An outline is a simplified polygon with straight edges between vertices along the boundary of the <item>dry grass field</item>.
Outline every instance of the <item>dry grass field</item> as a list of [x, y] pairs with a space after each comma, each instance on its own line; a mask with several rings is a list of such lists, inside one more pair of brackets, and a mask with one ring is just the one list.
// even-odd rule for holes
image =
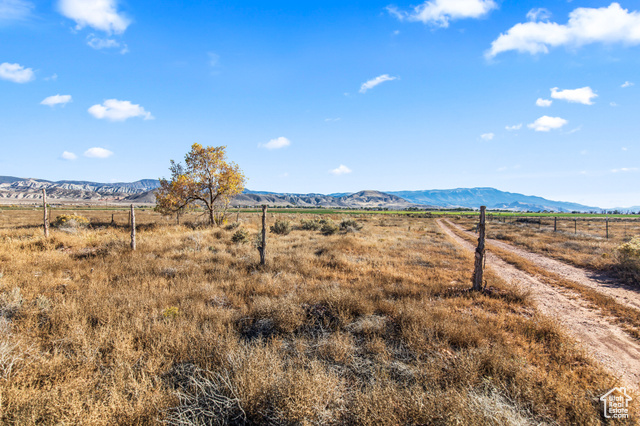
[[[130, 251], [125, 212], [116, 213], [116, 226], [111, 226], [111, 211], [77, 211], [92, 222], [88, 229], [52, 230], [48, 241], [42, 235], [40, 210], [3, 210], [0, 215], [0, 423], [10, 424], [455, 424], [601, 424], [599, 396], [619, 384], [584, 353], [555, 322], [537, 312], [529, 296], [487, 271], [489, 292], [468, 293], [473, 259], [442, 232], [433, 219], [366, 215], [353, 217], [363, 228], [324, 236], [320, 231], [297, 229], [303, 219], [316, 218], [310, 215], [281, 215], [294, 226], [289, 235], [268, 234], [267, 267], [260, 267], [253, 237], [260, 231], [258, 214], [241, 214], [238, 227], [210, 228], [191, 224], [177, 225], [151, 212], [138, 211], [138, 250]], [[231, 242], [239, 228], [248, 231], [248, 242]]]
[[[557, 224], [557, 232], [554, 232], [554, 218], [537, 218], [531, 217], [526, 221], [517, 222], [509, 218], [503, 218], [504, 223], [496, 218], [489, 223], [487, 238], [498, 239], [524, 248], [530, 251], [553, 257], [579, 267], [614, 273], [629, 283], [640, 286], [640, 264], [628, 265], [621, 261], [617, 247], [635, 238], [640, 238], [640, 220], [609, 220], [609, 238], [606, 240], [606, 224], [602, 218], [580, 218], [575, 221], [571, 218], [559, 218]], [[476, 226], [477, 218], [458, 217], [456, 221], [470, 231]]]

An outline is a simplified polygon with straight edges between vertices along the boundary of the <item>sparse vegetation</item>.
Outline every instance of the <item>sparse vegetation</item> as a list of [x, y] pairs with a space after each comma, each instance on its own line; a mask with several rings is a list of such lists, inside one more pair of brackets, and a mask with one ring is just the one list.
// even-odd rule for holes
[[231, 241], [236, 244], [248, 242], [249, 238], [249, 234], [245, 229], [241, 228], [240, 227], [232, 236]]
[[[197, 244], [210, 250], [195, 250], [194, 231], [147, 211], [137, 212], [140, 242], [135, 253], [121, 248], [128, 239], [127, 228], [101, 227], [73, 234], [53, 230], [49, 240], [43, 241], [38, 211], [14, 211], [0, 215], [0, 262], [4, 276], [0, 282], [0, 424], [144, 424], [166, 422], [172, 424], [449, 424], [596, 424], [601, 420], [597, 397], [619, 384], [580, 349], [553, 320], [541, 316], [527, 297], [486, 271], [490, 293], [467, 292], [474, 258], [450, 242], [431, 219], [389, 216], [359, 219], [367, 225], [358, 233], [338, 233], [339, 226], [329, 219], [337, 231], [324, 237], [303, 232], [269, 238], [271, 260], [261, 269], [251, 244], [233, 244], [230, 229], [199, 233]], [[241, 231], [248, 235], [260, 232], [259, 216], [243, 216]], [[92, 223], [108, 223], [111, 213], [89, 212]]]
[[351, 219], [343, 219], [340, 224], [340, 230], [346, 232], [354, 232], [358, 231], [362, 229], [362, 225], [355, 220]]
[[291, 226], [290, 222], [286, 220], [279, 219], [275, 221], [275, 223], [270, 228], [271, 233], [277, 234], [280, 235], [288, 235], [291, 231]]
[[[558, 232], [553, 231], [553, 218], [535, 218], [535, 222], [526, 222], [513, 220], [502, 222], [496, 220], [489, 222], [487, 238], [499, 239], [514, 245], [522, 247], [530, 251], [553, 257], [582, 268], [615, 273], [621, 278], [632, 284], [640, 286], [640, 281], [634, 261], [618, 249], [624, 244], [640, 237], [640, 221], [610, 221], [609, 226], [609, 240], [606, 239], [605, 224], [603, 218], [588, 220], [584, 219], [576, 220], [565, 218], [557, 222]], [[456, 222], [462, 225], [468, 230], [472, 230], [475, 225], [473, 218], [463, 217], [458, 217]]]
[[309, 219], [303, 219], [300, 224], [300, 229], [305, 230], [313, 230], [311, 231], [319, 230], [322, 225], [317, 220]]
[[324, 235], [332, 235], [338, 232], [339, 228], [337, 224], [333, 221], [333, 220], [329, 219], [323, 222], [320, 228], [320, 232]]
[[55, 221], [51, 224], [53, 227], [71, 229], [83, 228], [89, 226], [89, 221], [86, 217], [74, 214], [64, 214], [56, 217]]
[[629, 241], [620, 245], [617, 249], [618, 269], [619, 274], [630, 282], [640, 284], [640, 237], [635, 237]]

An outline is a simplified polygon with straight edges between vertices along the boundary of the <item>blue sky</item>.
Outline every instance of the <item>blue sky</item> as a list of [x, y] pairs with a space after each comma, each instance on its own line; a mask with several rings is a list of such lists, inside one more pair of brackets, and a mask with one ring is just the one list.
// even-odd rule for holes
[[192, 143], [227, 146], [228, 156], [246, 172], [250, 189], [284, 192], [344, 192], [372, 189], [387, 191], [489, 186], [504, 190], [603, 207], [640, 205], [640, 97], [640, 6], [637, 2], [472, 0], [299, 2], [277, 1], [199, 2], [86, 0], [39, 1], [0, 0], [0, 174], [56, 180], [130, 181], [168, 175], [169, 159], [181, 160]]

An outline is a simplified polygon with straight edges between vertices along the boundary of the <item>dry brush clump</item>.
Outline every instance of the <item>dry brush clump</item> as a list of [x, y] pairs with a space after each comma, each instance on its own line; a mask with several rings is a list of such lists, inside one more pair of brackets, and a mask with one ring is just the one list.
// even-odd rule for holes
[[617, 268], [618, 274], [630, 282], [640, 285], [640, 237], [636, 237], [631, 240], [618, 246], [616, 254], [617, 256]]
[[[11, 330], [11, 353], [19, 359], [6, 377], [0, 379], [0, 423], [157, 424], [408, 424], [599, 423], [599, 406], [592, 400], [616, 385], [551, 319], [540, 316], [527, 298], [487, 271], [490, 293], [469, 293], [472, 257], [447, 239], [432, 219], [389, 216], [361, 216], [361, 231], [328, 235], [296, 230], [286, 235], [270, 234], [268, 264], [260, 268], [255, 247], [231, 241], [236, 229], [192, 229], [143, 210], [135, 215], [141, 226], [136, 252], [126, 249], [127, 227], [95, 227], [72, 234], [53, 231], [49, 241], [41, 244], [40, 213], [20, 211], [0, 217], [0, 291], [7, 315], [2, 317]], [[261, 226], [259, 213], [242, 213], [242, 229], [256, 235]], [[108, 223], [111, 212], [86, 212], [92, 223]], [[12, 218], [24, 225], [16, 230]]]

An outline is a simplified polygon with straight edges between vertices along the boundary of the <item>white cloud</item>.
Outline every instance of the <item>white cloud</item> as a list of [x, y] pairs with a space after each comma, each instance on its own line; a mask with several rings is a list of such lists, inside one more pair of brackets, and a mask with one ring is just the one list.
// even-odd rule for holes
[[0, 64], [0, 79], [8, 80], [17, 83], [25, 83], [35, 79], [35, 74], [31, 68], [25, 68], [17, 63], [11, 64], [7, 62]]
[[611, 172], [614, 173], [619, 173], [632, 172], [636, 172], [640, 169], [634, 167], [632, 168], [626, 168], [612, 169]]
[[141, 105], [133, 104], [129, 101], [122, 101], [115, 99], [108, 99], [102, 104], [98, 104], [94, 105], [88, 109], [88, 112], [96, 118], [101, 119], [107, 119], [111, 121], [123, 121], [129, 118], [136, 117], [142, 117], [146, 120], [154, 119], [150, 112], [146, 111]]
[[341, 120], [341, 118], [339, 117], [335, 118], [327, 118], [323, 121], [328, 122], [336, 122]]
[[58, 4], [58, 8], [61, 14], [70, 19], [74, 20], [77, 24], [76, 28], [81, 29], [87, 26], [91, 27], [97, 30], [103, 31], [109, 34], [122, 34], [131, 22], [130, 20], [117, 10], [117, 0], [60, 0]]
[[598, 97], [589, 86], [581, 88], [575, 89], [568, 89], [559, 91], [557, 87], [551, 89], [551, 97], [555, 99], [565, 100], [569, 102], [575, 103], [579, 103], [587, 105], [593, 105], [592, 99]]
[[409, 12], [401, 11], [396, 8], [391, 6], [387, 7], [388, 12], [400, 20], [405, 20], [414, 22], [418, 21], [444, 28], [448, 27], [451, 20], [455, 20], [469, 18], [480, 18], [484, 16], [493, 9], [498, 7], [496, 3], [492, 0], [432, 0], [426, 1]]
[[613, 107], [617, 107], [618, 105], [617, 103], [612, 101], [611, 103], [610, 101], [610, 106]]
[[291, 144], [290, 140], [284, 137], [277, 137], [279, 138], [272, 139], [268, 142], [264, 144], [259, 144], [258, 147], [262, 147], [271, 150], [284, 148], [291, 145]]
[[[77, 155], [73, 153], [68, 151], [64, 151], [61, 155], [61, 157], [62, 159], [71, 161], [77, 159]], [[93, 148], [91, 149], [95, 149], [97, 148]], [[86, 153], [85, 154], [86, 156]]]
[[113, 152], [110, 151], [106, 149], [99, 147], [93, 147], [84, 152], [84, 156], [90, 158], [100, 158], [102, 159], [107, 158], [113, 155]]
[[490, 141], [494, 139], [495, 135], [494, 133], [485, 133], [480, 136], [482, 140], [486, 141]]
[[628, 45], [640, 44], [640, 14], [636, 11], [630, 12], [614, 2], [609, 7], [595, 8], [577, 8], [570, 13], [568, 23], [564, 25], [552, 22], [534, 22], [518, 23], [493, 41], [490, 48], [486, 54], [487, 58], [492, 58], [500, 53], [513, 50], [533, 54], [548, 53], [550, 47], [567, 46], [580, 46], [593, 43], [622, 43]]
[[568, 121], [562, 118], [558, 117], [542, 116], [533, 123], [529, 124], [528, 127], [536, 131], [542, 131], [547, 132], [553, 129], [558, 129], [562, 127], [568, 123]]
[[536, 101], [536, 105], [540, 107], [549, 107], [551, 106], [553, 101], [551, 100], [539, 98]]
[[348, 174], [352, 172], [353, 171], [346, 166], [341, 164], [338, 168], [330, 170], [328, 172], [334, 175], [339, 175]]
[[47, 81], [56, 81], [58, 77], [59, 76], [55, 73], [49, 77], [45, 77], [44, 80]]
[[29, 17], [34, 6], [33, 4], [27, 1], [21, 0], [0, 0], [0, 21], [20, 21], [24, 20]]
[[64, 105], [67, 103], [72, 101], [72, 99], [71, 95], [58, 95], [60, 94], [56, 95], [50, 96], [44, 99], [40, 104], [53, 107], [53, 106], [58, 105]]
[[622, 151], [626, 151], [629, 149], [626, 147], [622, 147], [621, 149]]
[[634, 83], [629, 81], [624, 81], [626, 82], [621, 85], [622, 88], [626, 88], [629, 87], [634, 86]]
[[369, 80], [361, 85], [360, 92], [361, 93], [365, 93], [369, 90], [382, 83], [388, 81], [392, 81], [397, 79], [397, 77], [393, 77], [388, 75], [389, 74], [384, 74]]
[[106, 38], [102, 38], [98, 37], [91, 33], [87, 38], [87, 45], [97, 50], [113, 48], [120, 48], [120, 43], [114, 39]]
[[515, 125], [509, 126], [505, 126], [505, 129], [509, 131], [513, 131], [518, 130], [522, 128], [522, 123], [520, 123]]
[[550, 11], [548, 9], [544, 8], [535, 8], [530, 10], [527, 14], [527, 18], [528, 20], [533, 22], [542, 21], [546, 21], [550, 19], [552, 15]]

